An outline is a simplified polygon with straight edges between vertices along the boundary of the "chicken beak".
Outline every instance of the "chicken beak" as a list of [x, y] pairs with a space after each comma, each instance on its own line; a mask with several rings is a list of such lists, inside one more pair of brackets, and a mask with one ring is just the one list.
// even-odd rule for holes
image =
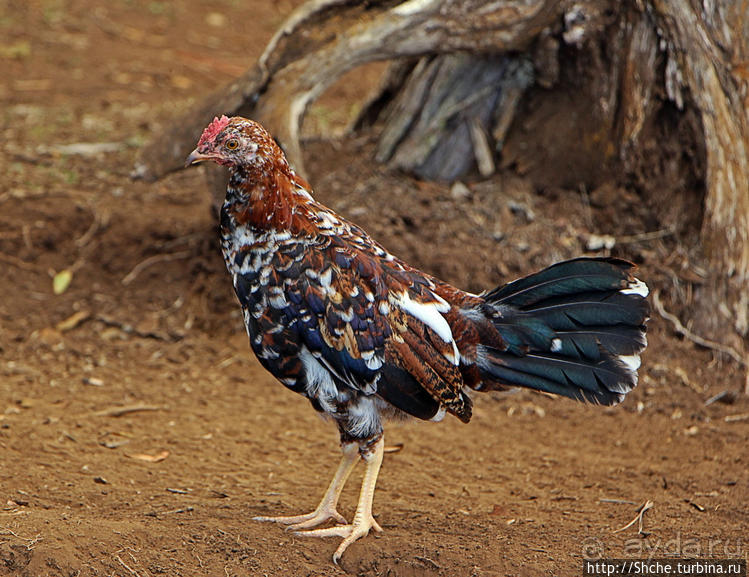
[[185, 168], [195, 164], [208, 160], [213, 160], [216, 158], [210, 154], [206, 154], [199, 152], [197, 148], [190, 153], [185, 162]]

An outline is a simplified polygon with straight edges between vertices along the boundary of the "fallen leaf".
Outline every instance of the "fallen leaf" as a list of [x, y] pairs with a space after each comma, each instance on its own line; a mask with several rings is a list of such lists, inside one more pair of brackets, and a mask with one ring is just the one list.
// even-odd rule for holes
[[164, 460], [169, 456], [170, 452], [165, 450], [156, 455], [142, 454], [131, 454], [125, 455], [133, 459], [149, 462], [155, 463], [160, 462]]
[[65, 332], [71, 330], [75, 328], [85, 321], [90, 318], [91, 314], [89, 311], [82, 310], [76, 312], [56, 325], [56, 329], [61, 332]]
[[72, 282], [73, 274], [69, 269], [64, 269], [54, 275], [53, 280], [53, 294], [58, 295], [63, 294], [68, 288]]

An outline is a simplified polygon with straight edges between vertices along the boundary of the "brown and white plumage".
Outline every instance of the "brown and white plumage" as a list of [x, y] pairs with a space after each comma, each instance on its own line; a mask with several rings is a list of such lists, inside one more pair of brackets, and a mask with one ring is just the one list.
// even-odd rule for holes
[[336, 562], [350, 543], [378, 526], [371, 515], [372, 495], [382, 456], [384, 417], [404, 414], [426, 420], [440, 420], [447, 412], [467, 423], [471, 417], [469, 390], [493, 390], [519, 385], [600, 404], [614, 404], [636, 385], [639, 352], [645, 347], [645, 323], [648, 314], [647, 287], [630, 274], [631, 264], [617, 259], [578, 259], [561, 263], [482, 295], [468, 294], [414, 268], [389, 253], [361, 229], [314, 200], [309, 185], [292, 170], [278, 146], [258, 123], [239, 117], [221, 117], [207, 127], [187, 164], [211, 160], [230, 167], [231, 177], [221, 215], [222, 249], [243, 313], [251, 345], [262, 365], [287, 387], [307, 397], [318, 411], [330, 416], [339, 426], [343, 452], [342, 462], [318, 509], [309, 515], [266, 519], [288, 524], [300, 531], [331, 520], [344, 522], [336, 508], [338, 496], [360, 453], [368, 466], [353, 524], [303, 532], [315, 536], [337, 535], [345, 538], [334, 555]]

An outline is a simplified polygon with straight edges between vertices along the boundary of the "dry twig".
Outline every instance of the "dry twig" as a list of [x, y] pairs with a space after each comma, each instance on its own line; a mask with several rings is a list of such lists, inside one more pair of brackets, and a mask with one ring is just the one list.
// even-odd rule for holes
[[650, 509], [654, 507], [654, 503], [650, 500], [647, 500], [639, 509], [637, 514], [634, 519], [624, 526], [617, 530], [613, 531], [613, 533], [618, 533], [623, 531], [634, 525], [636, 523], [638, 523], [638, 532], [640, 535], [647, 536], [647, 533], [643, 529], [643, 517], [645, 512]]
[[728, 415], [724, 417], [724, 422], [728, 423], [733, 422], [737, 422], [747, 420], [749, 420], [749, 413], [742, 413], [744, 414], [740, 414]]
[[731, 391], [727, 390], [723, 390], [709, 398], [704, 403], [705, 406], [709, 406], [716, 402], [722, 402], [728, 404], [732, 404], [735, 400], [735, 393]]
[[123, 561], [119, 555], [115, 555], [115, 559], [127, 570], [129, 571], [131, 575], [133, 575], [137, 577], [140, 577], [140, 574], [135, 570], [130, 567]]
[[182, 251], [168, 254], [160, 254], [149, 257], [137, 264], [121, 281], [123, 285], [127, 286], [132, 283], [143, 270], [153, 265], [158, 263], [171, 261], [188, 257], [192, 255], [192, 251]]
[[143, 338], [150, 338], [167, 342], [175, 342], [181, 339], [184, 335], [177, 333], [164, 334], [159, 332], [138, 330], [133, 325], [102, 315], [98, 315], [94, 318], [108, 326], [117, 328], [127, 334], [131, 334]]
[[101, 213], [92, 208], [93, 218], [89, 228], [78, 238], [75, 241], [76, 246], [83, 248], [91, 241], [97, 232], [106, 227], [109, 222], [110, 216], [109, 212]]
[[440, 570], [441, 566], [433, 560], [430, 558], [422, 556], [415, 556], [414, 558], [418, 561], [425, 565], [431, 566], [435, 569]]
[[675, 231], [673, 226], [672, 227], [631, 235], [616, 237], [617, 244], [625, 244], [643, 242], [662, 238], [673, 235]]
[[717, 351], [729, 356], [742, 366], [749, 368], [749, 361], [736, 350], [731, 347], [702, 337], [694, 333], [682, 324], [678, 317], [666, 311], [660, 299], [659, 291], [654, 291], [653, 296], [653, 304], [655, 309], [661, 317], [670, 322], [676, 332], [685, 338], [702, 347]]
[[28, 271], [35, 271], [36, 267], [32, 264], [17, 257], [10, 255], [0, 253], [0, 261], [20, 269]]
[[0, 528], [0, 535], [4, 534], [8, 534], [20, 540], [27, 542], [26, 549], [29, 550], [33, 549], [36, 544], [43, 539], [40, 534], [35, 536], [36, 537], [30, 538], [22, 537], [10, 529], [5, 527]]
[[92, 414], [95, 416], [108, 416], [119, 417], [130, 413], [146, 411], [157, 411], [162, 410], [166, 407], [156, 405], [136, 404], [134, 405], [129, 405], [101, 410]]

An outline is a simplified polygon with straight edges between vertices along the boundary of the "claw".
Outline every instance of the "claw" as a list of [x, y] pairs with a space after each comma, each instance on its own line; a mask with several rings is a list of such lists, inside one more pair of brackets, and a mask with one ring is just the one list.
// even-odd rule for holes
[[353, 525], [349, 535], [345, 537], [338, 547], [333, 556], [333, 562], [337, 565], [346, 549], [354, 542], [360, 538], [368, 535], [370, 529], [373, 529], [377, 532], [382, 532], [382, 529], [376, 521], [370, 516], [368, 522], [358, 525]]
[[377, 532], [382, 532], [382, 528], [378, 524], [371, 515], [361, 518], [356, 517], [353, 524], [340, 525], [319, 529], [304, 531], [294, 530], [294, 534], [301, 537], [340, 537], [344, 539], [339, 545], [333, 556], [333, 562], [337, 565], [346, 549], [355, 541], [367, 535], [371, 529]]
[[340, 514], [337, 511], [333, 510], [326, 515], [318, 517], [314, 517], [308, 520], [301, 521], [297, 523], [288, 526], [285, 530], [292, 531], [296, 531], [314, 528], [331, 519], [340, 525], [347, 525], [348, 523], [346, 519]]
[[293, 516], [282, 516], [268, 517], [260, 516], [252, 518], [254, 521], [265, 522], [272, 522], [287, 525], [286, 531], [294, 531], [316, 527], [332, 519], [341, 524], [347, 524], [347, 520], [334, 508], [320, 507], [318, 509], [308, 514]]

